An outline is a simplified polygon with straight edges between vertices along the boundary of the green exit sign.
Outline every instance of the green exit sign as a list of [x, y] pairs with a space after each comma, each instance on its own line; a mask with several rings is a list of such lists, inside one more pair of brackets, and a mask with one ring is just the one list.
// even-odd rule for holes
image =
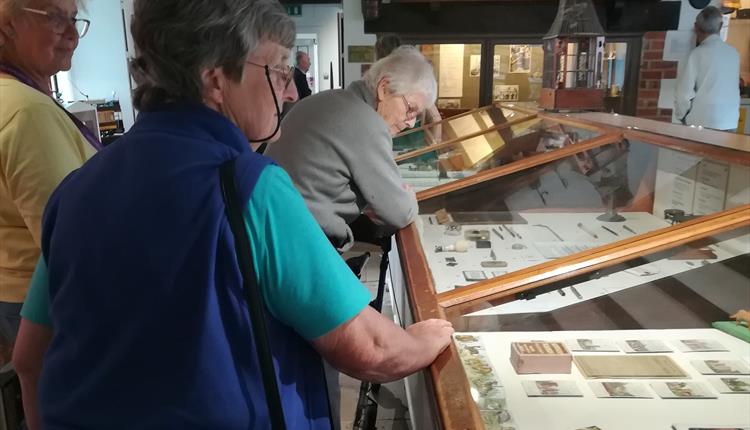
[[286, 4], [284, 6], [288, 15], [291, 16], [301, 16], [302, 12], [302, 5]]

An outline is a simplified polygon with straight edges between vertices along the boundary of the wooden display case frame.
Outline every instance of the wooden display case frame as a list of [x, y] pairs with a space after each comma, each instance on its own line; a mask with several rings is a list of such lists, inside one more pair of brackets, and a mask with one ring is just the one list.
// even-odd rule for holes
[[[569, 256], [536, 265], [462, 288], [437, 294], [416, 227], [412, 224], [397, 233], [396, 243], [412, 315], [415, 322], [433, 318], [451, 319], [479, 309], [482, 303], [492, 299], [494, 305], [514, 300], [518, 294], [562, 280], [571, 278], [649, 254], [750, 225], [750, 203], [741, 206], [621, 240]], [[549, 152], [535, 155], [458, 180], [419, 192], [417, 198], [422, 201], [550, 162], [563, 159], [572, 155], [626, 139], [633, 139], [661, 147], [750, 167], [750, 149], [744, 151], [666, 136], [631, 128], [620, 128], [588, 120], [577, 119], [564, 115], [538, 112], [530, 108], [503, 106], [540, 118], [605, 133], [590, 140]], [[456, 347], [452, 344], [429, 368], [428, 375], [436, 402], [440, 421], [445, 429], [480, 429], [484, 426], [478, 410], [470, 394], [470, 388]], [[450, 146], [453, 141], [441, 145]]]

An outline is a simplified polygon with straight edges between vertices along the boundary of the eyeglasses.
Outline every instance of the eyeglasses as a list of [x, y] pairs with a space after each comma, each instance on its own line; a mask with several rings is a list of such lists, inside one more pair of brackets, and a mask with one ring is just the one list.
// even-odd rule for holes
[[55, 34], [62, 34], [67, 30], [71, 24], [75, 29], [79, 37], [80, 38], [84, 37], [88, 30], [90, 25], [90, 21], [86, 19], [75, 18], [73, 17], [68, 17], [58, 13], [42, 10], [24, 7], [22, 10], [46, 17], [50, 28]]
[[404, 95], [401, 95], [406, 107], [406, 118], [410, 120], [415, 118], [419, 114], [419, 110], [415, 108], [413, 108]]
[[267, 73], [270, 72], [274, 72], [279, 79], [276, 79], [278, 86], [285, 90], [287, 89], [291, 82], [293, 78], [293, 66], [288, 66], [280, 67], [265, 65], [258, 64], [250, 61], [245, 62], [257, 67], [261, 67], [265, 69]]

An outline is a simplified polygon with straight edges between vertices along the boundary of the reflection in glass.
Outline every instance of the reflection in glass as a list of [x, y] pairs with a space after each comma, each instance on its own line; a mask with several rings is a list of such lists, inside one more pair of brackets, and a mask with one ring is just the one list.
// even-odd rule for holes
[[[483, 277], [491, 278], [670, 226], [674, 222], [683, 222], [696, 216], [712, 214], [748, 203], [747, 167], [696, 156], [636, 141], [624, 140], [608, 144], [561, 159], [420, 201], [420, 214], [423, 226], [420, 239], [438, 293], [472, 284]], [[548, 150], [571, 137], [571, 130], [542, 121], [534, 125], [523, 122], [524, 131], [512, 128], [496, 132], [507, 144], [469, 167], [477, 169], [513, 160], [517, 149], [526, 148], [519, 153]], [[461, 239], [469, 243], [455, 248], [463, 252], [436, 252], [437, 247], [455, 245]], [[459, 144], [447, 155], [463, 162], [468, 158]], [[437, 170], [447, 172], [455, 165], [443, 162], [438, 153]], [[436, 213], [442, 213], [449, 223], [439, 223]], [[489, 240], [479, 239], [481, 231], [489, 234]], [[512, 132], [512, 139], [504, 139], [503, 132]]]

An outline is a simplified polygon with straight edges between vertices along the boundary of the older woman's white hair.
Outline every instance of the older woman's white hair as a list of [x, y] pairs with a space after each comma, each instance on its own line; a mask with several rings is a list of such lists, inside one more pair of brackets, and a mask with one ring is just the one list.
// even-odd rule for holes
[[220, 66], [228, 76], [239, 81], [247, 58], [264, 39], [291, 49], [295, 36], [295, 25], [276, 0], [178, 0], [155, 2], [151, 0], [136, 0], [134, 18], [131, 25], [137, 56], [131, 63], [131, 70], [138, 86], [134, 91], [134, 106], [141, 110], [148, 110], [165, 103], [178, 102], [202, 102], [200, 73], [203, 69]]
[[367, 72], [363, 78], [368, 88], [375, 94], [380, 80], [387, 79], [389, 83], [388, 88], [393, 94], [400, 95], [411, 93], [423, 94], [426, 105], [434, 104], [436, 98], [437, 86], [432, 65], [414, 46], [405, 45], [397, 48], [388, 56], [377, 61]]

